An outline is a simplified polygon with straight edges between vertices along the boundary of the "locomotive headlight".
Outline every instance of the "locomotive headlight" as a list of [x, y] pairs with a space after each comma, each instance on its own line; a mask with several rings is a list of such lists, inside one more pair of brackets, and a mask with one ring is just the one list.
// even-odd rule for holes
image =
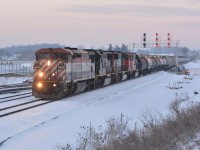
[[43, 71], [42, 73], [41, 71], [39, 74], [39, 77], [43, 77], [44, 75]]
[[43, 84], [42, 86], [42, 83], [39, 82], [37, 85], [38, 88], [42, 88]]
[[52, 75], [53, 76], [55, 76], [54, 72]]
[[54, 82], [53, 87], [56, 87], [56, 84]]
[[51, 61], [49, 59], [47, 62], [48, 67], [49, 66], [51, 65]]

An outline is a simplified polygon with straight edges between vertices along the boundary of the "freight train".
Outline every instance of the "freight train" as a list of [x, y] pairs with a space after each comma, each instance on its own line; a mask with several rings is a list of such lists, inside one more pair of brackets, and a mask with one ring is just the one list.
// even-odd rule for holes
[[114, 51], [110, 51], [87, 49], [80, 49], [74, 48], [67, 47], [63, 48], [50, 48], [48, 49], [44, 48], [35, 52], [36, 60], [34, 64], [34, 73], [32, 89], [32, 93], [36, 98], [40, 98], [52, 100], [60, 99], [67, 96], [72, 95], [94, 89], [134, 78], [152, 73], [157, 71], [164, 70], [168, 70], [174, 67], [179, 64], [188, 62], [190, 58], [186, 57], [165, 56], [155, 55], [144, 55], [128, 52]]

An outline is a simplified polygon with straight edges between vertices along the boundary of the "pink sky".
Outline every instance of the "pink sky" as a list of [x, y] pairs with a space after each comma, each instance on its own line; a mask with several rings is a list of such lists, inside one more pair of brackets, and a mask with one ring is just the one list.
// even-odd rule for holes
[[22, 44], [49, 43], [57, 43], [75, 47], [79, 45], [83, 45], [87, 48], [93, 46], [96, 48], [103, 46], [107, 47], [109, 43], [113, 43], [113, 45], [122, 43], [129, 44], [135, 42], [141, 42], [141, 36], [146, 31], [148, 40], [154, 40], [156, 31], [160, 34], [163, 40], [167, 40], [167, 32], [171, 33], [175, 39], [180, 39], [180, 45], [198, 49], [200, 48], [199, 36], [200, 34], [200, 0], [118, 0], [70, 0], [15, 0], [11, 2], [11, 0], [1, 0], [0, 9], [0, 47]]

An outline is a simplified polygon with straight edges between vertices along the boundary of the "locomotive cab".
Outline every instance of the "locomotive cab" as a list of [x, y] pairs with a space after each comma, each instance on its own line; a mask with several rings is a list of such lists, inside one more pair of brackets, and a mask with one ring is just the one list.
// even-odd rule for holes
[[54, 48], [56, 49], [41, 49], [37, 51], [36, 50], [35, 56], [36, 54], [36, 60], [34, 64], [34, 73], [32, 89], [33, 96], [42, 98], [47, 99], [57, 99], [61, 98], [64, 94], [64, 83], [67, 77], [66, 70], [66, 65], [68, 61], [70, 61], [71, 56], [69, 52], [65, 50], [60, 48], [58, 49]]

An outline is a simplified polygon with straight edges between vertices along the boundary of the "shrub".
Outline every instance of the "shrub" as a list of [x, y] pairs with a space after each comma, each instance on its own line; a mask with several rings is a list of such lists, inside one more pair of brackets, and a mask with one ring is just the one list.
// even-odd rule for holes
[[[85, 127], [86, 126], [81, 127], [83, 130], [82, 134], [79, 134], [79, 137], [76, 150], [164, 150], [191, 149], [195, 146], [199, 145], [200, 141], [198, 139], [193, 142], [196, 144], [187, 144], [196, 137], [196, 133], [200, 132], [200, 103], [189, 103], [190, 105], [186, 107], [184, 106], [184, 102], [189, 102], [189, 98], [186, 94], [185, 96], [181, 95], [176, 97], [169, 105], [169, 114], [164, 116], [159, 113], [155, 113], [148, 109], [144, 112], [141, 112], [140, 120], [144, 126], [142, 128], [137, 126], [137, 122], [132, 130], [128, 124], [128, 119], [122, 115], [118, 118], [109, 118], [106, 122], [107, 126], [104, 130], [100, 125], [96, 130], [92, 125]], [[59, 146], [59, 150], [67, 150], [72, 149], [70, 145]]]

